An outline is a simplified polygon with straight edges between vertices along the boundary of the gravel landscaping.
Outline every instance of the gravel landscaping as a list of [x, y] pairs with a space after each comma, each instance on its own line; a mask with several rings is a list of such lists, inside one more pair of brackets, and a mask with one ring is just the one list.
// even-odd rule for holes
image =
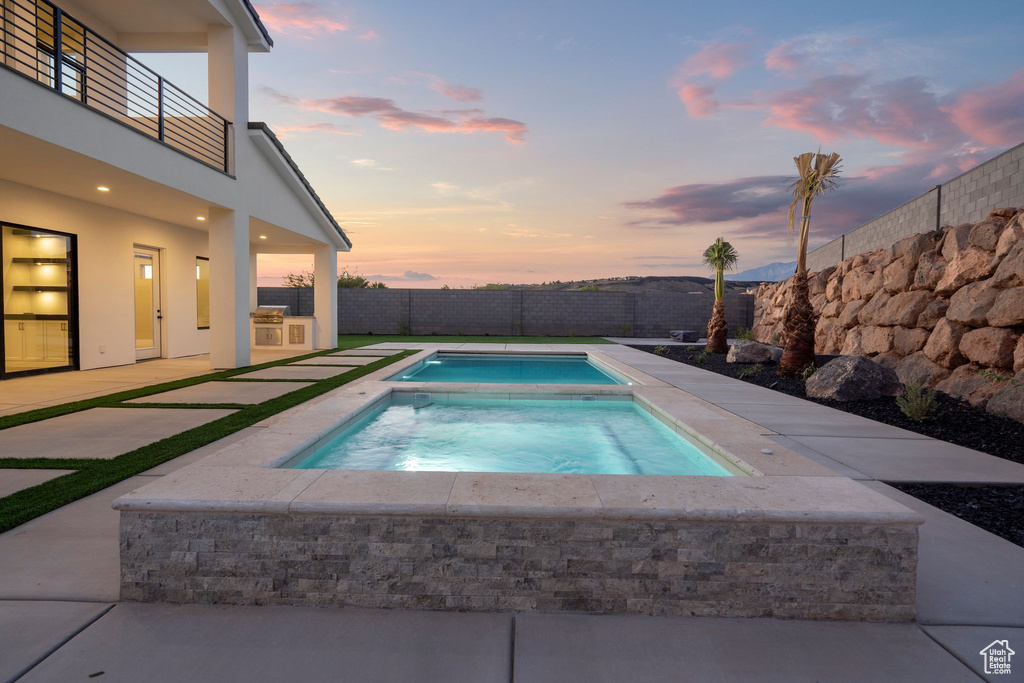
[[[703, 347], [670, 346], [661, 348], [667, 351], [658, 355], [680, 362], [818, 403], [880, 422], [1024, 464], [1024, 424], [1008, 418], [999, 417], [941, 393], [937, 393], [937, 409], [934, 418], [923, 422], [912, 421], [902, 414], [893, 397], [885, 397], [871, 401], [838, 401], [806, 397], [803, 379], [785, 379], [777, 376], [775, 363], [764, 362], [760, 371], [754, 373], [752, 364], [727, 363], [725, 355], [709, 354], [702, 364], [696, 361]], [[632, 347], [652, 354], [659, 347], [647, 345]], [[819, 357], [819, 365], [827, 361], [830, 357]]]
[[919, 484], [889, 483], [894, 487], [922, 501], [967, 521], [1015, 544], [1024, 547], [1024, 486], [977, 486], [950, 484]]

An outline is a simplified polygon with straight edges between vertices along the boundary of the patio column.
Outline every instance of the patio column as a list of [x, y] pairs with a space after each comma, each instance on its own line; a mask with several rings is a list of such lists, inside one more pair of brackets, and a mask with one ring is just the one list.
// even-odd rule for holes
[[210, 208], [208, 217], [210, 265], [211, 361], [212, 368], [219, 369], [242, 367], [250, 364], [249, 296], [250, 281], [249, 276], [249, 219], [247, 215], [226, 209]]
[[337, 248], [331, 244], [321, 244], [316, 247], [314, 253], [314, 313], [317, 323], [317, 335], [314, 348], [321, 349], [336, 348], [338, 341], [338, 289]]
[[257, 251], [250, 251], [249, 276], [249, 285], [250, 289], [249, 304], [250, 312], [254, 312], [258, 304], [258, 279], [257, 256]]
[[239, 172], [232, 160], [238, 147], [237, 141], [247, 135], [248, 113], [248, 47], [241, 31], [231, 26], [210, 25], [207, 30], [208, 76], [208, 102], [211, 109], [232, 122], [229, 144], [230, 157], [229, 171], [237, 176]]

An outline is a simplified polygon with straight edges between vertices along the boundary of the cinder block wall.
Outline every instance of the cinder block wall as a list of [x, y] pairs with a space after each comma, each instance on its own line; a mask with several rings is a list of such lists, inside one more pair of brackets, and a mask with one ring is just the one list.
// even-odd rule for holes
[[[712, 311], [713, 297], [709, 294], [692, 294], [510, 290], [362, 289], [339, 288], [339, 333], [344, 334], [374, 334], [536, 336], [618, 336], [665, 337], [671, 329], [705, 330]], [[259, 304], [290, 305], [292, 315], [313, 315], [313, 289], [260, 287], [258, 291]], [[726, 294], [727, 320], [732, 330], [753, 326], [754, 296], [746, 294]]]
[[937, 223], [941, 226], [980, 222], [993, 208], [1024, 206], [1024, 142], [984, 163], [942, 184], [941, 192], [935, 188], [871, 221], [851, 230], [844, 235], [808, 253], [808, 269], [813, 272], [818, 272], [856, 254], [880, 248], [886, 248], [903, 238], [935, 229]]

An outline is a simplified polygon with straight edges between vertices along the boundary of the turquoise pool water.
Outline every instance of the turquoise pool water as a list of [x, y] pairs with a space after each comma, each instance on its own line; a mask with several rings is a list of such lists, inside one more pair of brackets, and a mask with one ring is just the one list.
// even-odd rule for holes
[[393, 381], [488, 383], [577, 384], [629, 384], [627, 380], [590, 362], [586, 356], [473, 354], [465, 353], [438, 353], [435, 357], [425, 360], [390, 378]]
[[731, 476], [728, 471], [632, 401], [579, 400], [485, 399], [454, 396], [438, 400], [395, 394], [390, 401], [383, 403], [304, 460], [291, 466], [302, 469], [355, 469], [427, 471]]

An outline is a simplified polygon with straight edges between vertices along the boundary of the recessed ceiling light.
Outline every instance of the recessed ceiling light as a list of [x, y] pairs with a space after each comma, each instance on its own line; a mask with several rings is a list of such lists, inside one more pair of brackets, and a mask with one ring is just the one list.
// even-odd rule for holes
[[259, 235], [259, 239], [264, 240], [268, 239], [267, 238], [267, 236], [265, 235]]
[[205, 221], [206, 219], [206, 217], [202, 216], [196, 216], [196, 220], [201, 221]]
[[96, 188], [98, 191], [105, 192], [109, 192], [111, 188], [104, 186], [99, 186]]

